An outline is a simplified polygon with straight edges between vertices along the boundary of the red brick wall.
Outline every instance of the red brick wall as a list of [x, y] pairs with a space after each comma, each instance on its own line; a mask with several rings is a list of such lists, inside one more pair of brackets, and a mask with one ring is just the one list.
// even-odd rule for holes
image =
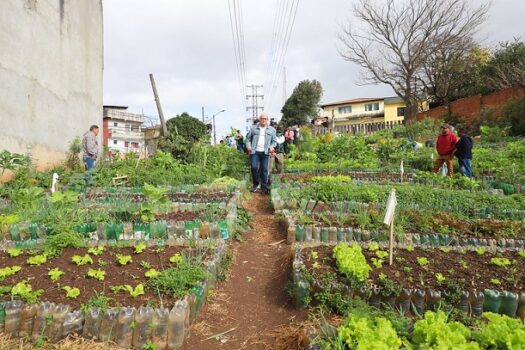
[[493, 109], [496, 115], [500, 114], [502, 108], [510, 99], [525, 96], [525, 85], [516, 87], [505, 89], [486, 95], [475, 95], [454, 101], [447, 106], [440, 106], [417, 114], [417, 121], [429, 117], [438, 119], [445, 113], [449, 111], [454, 114], [469, 120], [475, 116], [479, 116], [484, 109]]

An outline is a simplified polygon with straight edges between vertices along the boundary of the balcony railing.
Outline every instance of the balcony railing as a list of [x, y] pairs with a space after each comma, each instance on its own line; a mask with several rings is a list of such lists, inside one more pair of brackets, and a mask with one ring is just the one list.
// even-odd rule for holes
[[108, 117], [114, 119], [118, 119], [132, 122], [136, 122], [141, 124], [144, 123], [144, 115], [114, 110], [113, 110], [108, 109], [103, 111], [103, 115], [104, 117]]

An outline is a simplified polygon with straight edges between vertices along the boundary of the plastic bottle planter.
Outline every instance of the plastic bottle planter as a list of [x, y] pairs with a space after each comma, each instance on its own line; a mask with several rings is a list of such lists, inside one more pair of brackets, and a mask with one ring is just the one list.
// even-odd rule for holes
[[504, 314], [510, 317], [515, 317], [518, 309], [519, 302], [519, 298], [518, 294], [513, 293], [505, 291], [501, 293], [497, 291], [489, 289], [484, 290], [484, 311], [487, 311]]

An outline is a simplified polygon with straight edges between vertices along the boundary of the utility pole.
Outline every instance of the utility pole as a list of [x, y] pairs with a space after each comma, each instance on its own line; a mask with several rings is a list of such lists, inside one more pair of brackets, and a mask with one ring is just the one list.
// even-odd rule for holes
[[258, 89], [263, 87], [263, 85], [247, 85], [247, 87], [252, 89], [252, 94], [246, 96], [247, 101], [250, 97], [252, 100], [252, 105], [248, 107], [246, 107], [246, 111], [252, 110], [252, 118], [251, 120], [252, 122], [257, 119], [257, 115], [259, 110], [264, 110], [264, 106], [259, 106], [259, 101], [258, 99], [264, 100], [264, 95], [260, 94], [258, 94]]
[[205, 119], [204, 114], [204, 106], [202, 106], [202, 120], [203, 124], [205, 120], [204, 117]]
[[159, 97], [157, 91], [155, 81], [153, 76], [154, 75], [150, 73], [149, 75], [154, 95], [156, 104], [158, 111], [161, 124], [161, 135], [163, 136], [167, 135], [167, 128]]

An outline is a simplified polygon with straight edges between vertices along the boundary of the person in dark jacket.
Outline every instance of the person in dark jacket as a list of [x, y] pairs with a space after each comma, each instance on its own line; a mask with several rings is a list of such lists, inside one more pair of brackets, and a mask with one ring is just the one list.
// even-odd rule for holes
[[459, 133], [460, 137], [455, 147], [455, 155], [458, 159], [459, 165], [461, 169], [463, 175], [470, 178], [472, 175], [471, 163], [472, 157], [473, 140], [467, 133], [463, 127], [459, 129]]

